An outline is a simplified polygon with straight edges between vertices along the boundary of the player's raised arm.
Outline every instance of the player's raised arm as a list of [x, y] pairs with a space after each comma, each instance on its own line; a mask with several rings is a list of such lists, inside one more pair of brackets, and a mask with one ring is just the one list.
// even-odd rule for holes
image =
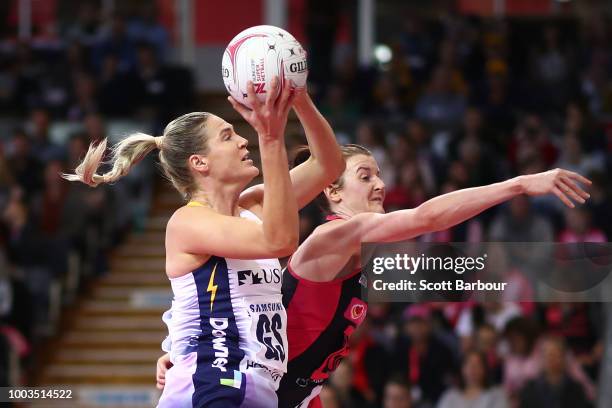
[[301, 92], [296, 97], [293, 107], [304, 129], [311, 155], [308, 160], [292, 169], [290, 173], [299, 208], [303, 207], [311, 201], [330, 183], [337, 179], [345, 169], [345, 163], [334, 133], [330, 125], [317, 109], [307, 92]]
[[[335, 138], [335, 134], [328, 122], [319, 112], [305, 89], [297, 90], [293, 107], [304, 129], [310, 152], [310, 156], [305, 162], [298, 165], [290, 171], [291, 181], [299, 208], [303, 207], [313, 200], [326, 186], [338, 178], [344, 170], [345, 164], [340, 148]], [[263, 202], [264, 188], [262, 184], [251, 187], [242, 194], [241, 200], [248, 201]]]
[[271, 84], [271, 89], [264, 104], [260, 103], [255, 96], [253, 85], [249, 84], [248, 96], [253, 108], [251, 111], [238, 104], [230, 97], [233, 106], [258, 133], [264, 183], [264, 191], [268, 199], [263, 202], [263, 208], [262, 212], [264, 233], [268, 239], [275, 241], [288, 242], [293, 249], [297, 248], [299, 229], [298, 208], [288, 172], [288, 161], [284, 137], [288, 113], [294, 100], [295, 95], [289, 87], [282, 89], [278, 98], [274, 99], [280, 84], [279, 78], [274, 77]]

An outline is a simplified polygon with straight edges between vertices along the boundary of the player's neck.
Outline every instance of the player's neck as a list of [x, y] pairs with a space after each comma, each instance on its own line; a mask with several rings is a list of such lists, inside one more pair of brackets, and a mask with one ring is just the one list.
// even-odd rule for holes
[[213, 209], [217, 212], [224, 215], [235, 216], [239, 214], [238, 203], [240, 191], [236, 189], [226, 188], [222, 188], [218, 189], [211, 189], [206, 191], [200, 190], [192, 196], [191, 200], [202, 204]]

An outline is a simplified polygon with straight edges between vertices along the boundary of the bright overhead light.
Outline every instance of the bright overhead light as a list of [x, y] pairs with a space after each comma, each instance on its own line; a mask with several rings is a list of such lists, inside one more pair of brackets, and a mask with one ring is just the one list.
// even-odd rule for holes
[[378, 63], [383, 64], [390, 62], [393, 56], [392, 51], [390, 47], [384, 44], [378, 44], [374, 49], [374, 56]]

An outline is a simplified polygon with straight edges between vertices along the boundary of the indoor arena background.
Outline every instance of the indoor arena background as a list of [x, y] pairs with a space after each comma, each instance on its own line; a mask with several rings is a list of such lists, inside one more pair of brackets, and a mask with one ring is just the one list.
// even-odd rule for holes
[[[62, 384], [79, 390], [83, 406], [149, 406], [156, 399], [155, 366], [166, 331], [160, 315], [169, 306], [170, 288], [164, 273], [163, 233], [168, 216], [182, 201], [161, 176], [152, 156], [115, 185], [92, 188], [60, 179], [59, 173], [73, 170], [90, 143], [108, 137], [114, 142], [135, 129], [159, 135], [169, 119], [193, 110], [211, 111], [231, 121], [256, 151], [256, 138], [225, 98], [220, 69], [223, 46], [244, 27], [267, 23], [285, 27], [309, 49], [309, 91], [341, 141], [366, 145], [378, 160], [387, 187], [386, 210], [411, 208], [438, 194], [557, 167], [573, 170], [593, 179], [588, 204], [568, 212], [552, 199], [517, 198], [454, 228], [418, 238], [442, 242], [516, 241], [607, 242], [612, 235], [612, 24], [612, 7], [608, 1], [513, 0], [398, 1], [250, 0], [220, 2], [212, 0], [3, 0], [0, 11], [0, 386]], [[612, 407], [612, 316], [603, 303], [520, 303], [509, 300], [497, 303], [372, 304], [365, 324], [352, 338], [351, 356], [340, 364], [321, 396], [326, 407], [449, 407], [439, 403], [446, 391], [463, 383], [465, 351], [477, 349], [485, 355], [488, 385], [500, 386], [514, 406], [533, 407], [525, 388], [548, 370], [564, 371], [574, 391], [558, 407]], [[301, 239], [323, 220], [312, 205], [301, 212]], [[287, 141], [292, 147], [304, 141], [295, 116], [288, 127]]]

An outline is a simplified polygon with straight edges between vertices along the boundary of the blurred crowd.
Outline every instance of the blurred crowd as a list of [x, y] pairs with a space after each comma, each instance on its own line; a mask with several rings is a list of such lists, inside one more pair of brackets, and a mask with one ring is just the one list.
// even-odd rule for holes
[[193, 109], [195, 94], [191, 70], [167, 62], [169, 35], [156, 19], [154, 7], [144, 6], [126, 14], [103, 15], [95, 2], [80, 2], [75, 19], [53, 31], [35, 25], [34, 36], [28, 41], [17, 40], [14, 32], [7, 31], [0, 41], [0, 386], [22, 383], [28, 367], [32, 368], [38, 344], [56, 333], [62, 308], [72, 302], [89, 278], [102, 275], [107, 271], [109, 252], [121, 242], [128, 231], [141, 228], [149, 206], [153, 187], [154, 161], [148, 158], [117, 184], [92, 189], [82, 183], [70, 183], [60, 177], [62, 172], [73, 172], [90, 144], [99, 142], [110, 134], [109, 128], [121, 129], [126, 120], [142, 131], [159, 134], [169, 119]]
[[[332, 62], [318, 62], [310, 67], [334, 66], [333, 75], [315, 74], [314, 88], [319, 106], [341, 140], [368, 146], [377, 160], [386, 186], [386, 211], [414, 207], [436, 195], [559, 167], [582, 173], [593, 181], [588, 204], [569, 210], [554, 196], [529, 198], [522, 196], [451, 229], [425, 235], [418, 240], [433, 242], [607, 242], [612, 235], [611, 171], [612, 167], [612, 51], [609, 46], [612, 35], [608, 17], [599, 14], [584, 20], [561, 21], [545, 20], [527, 26], [521, 22], [447, 16], [427, 20], [408, 14], [401, 30], [385, 40], [393, 55], [390, 61], [379, 60], [374, 67], [360, 67], [351, 51]], [[507, 301], [487, 303], [371, 304], [366, 323], [351, 340], [354, 345], [349, 358], [341, 363], [322, 394], [326, 407], [579, 407], [595, 406], [599, 368], [603, 357], [601, 303], [542, 303]], [[315, 210], [306, 210], [303, 221], [303, 238], [321, 221]], [[309, 50], [311, 59], [324, 58], [314, 43]], [[319, 24], [338, 24], [319, 20]]]
[[[421, 19], [411, 14], [387, 41], [393, 58], [362, 68], [351, 52], [333, 54], [329, 48], [340, 10], [328, 8], [321, 19], [315, 6], [305, 32], [310, 36], [311, 91], [342, 142], [355, 142], [370, 148], [378, 162], [386, 185], [386, 210], [411, 208], [438, 194], [558, 167], [576, 171], [592, 179], [589, 204], [567, 211], [555, 197], [518, 198], [460, 225], [419, 238], [436, 242], [607, 242], [612, 235], [611, 185], [607, 177], [612, 167], [612, 74], [611, 26], [604, 15], [570, 22], [575, 30], [562, 30], [554, 20], [545, 20], [526, 37], [516, 22], [459, 17]], [[115, 120], [128, 117], [143, 123], [156, 135], [169, 119], [194, 108], [195, 91], [191, 71], [168, 62], [169, 35], [157, 21], [151, 6], [127, 15], [104, 16], [91, 3], [83, 2], [76, 18], [56, 32], [40, 31], [27, 43], [8, 35], [0, 39], [0, 386], [18, 383], [19, 366], [28, 361], [37, 340], [53, 333], [60, 305], [70, 301], [86, 278], [106, 272], [109, 251], [142, 222], [151, 192], [153, 166], [147, 164], [114, 186], [94, 189], [60, 179], [59, 173], [73, 170], [90, 142], [102, 140]], [[327, 407], [593, 407], [603, 351], [600, 303], [523, 303], [508, 301], [484, 303], [371, 304], [365, 324], [353, 335], [351, 355], [340, 364], [321, 395]], [[303, 238], [322, 220], [317, 209], [308, 206], [301, 218]], [[51, 127], [58, 123], [71, 130], [65, 138], [53, 139]]]

